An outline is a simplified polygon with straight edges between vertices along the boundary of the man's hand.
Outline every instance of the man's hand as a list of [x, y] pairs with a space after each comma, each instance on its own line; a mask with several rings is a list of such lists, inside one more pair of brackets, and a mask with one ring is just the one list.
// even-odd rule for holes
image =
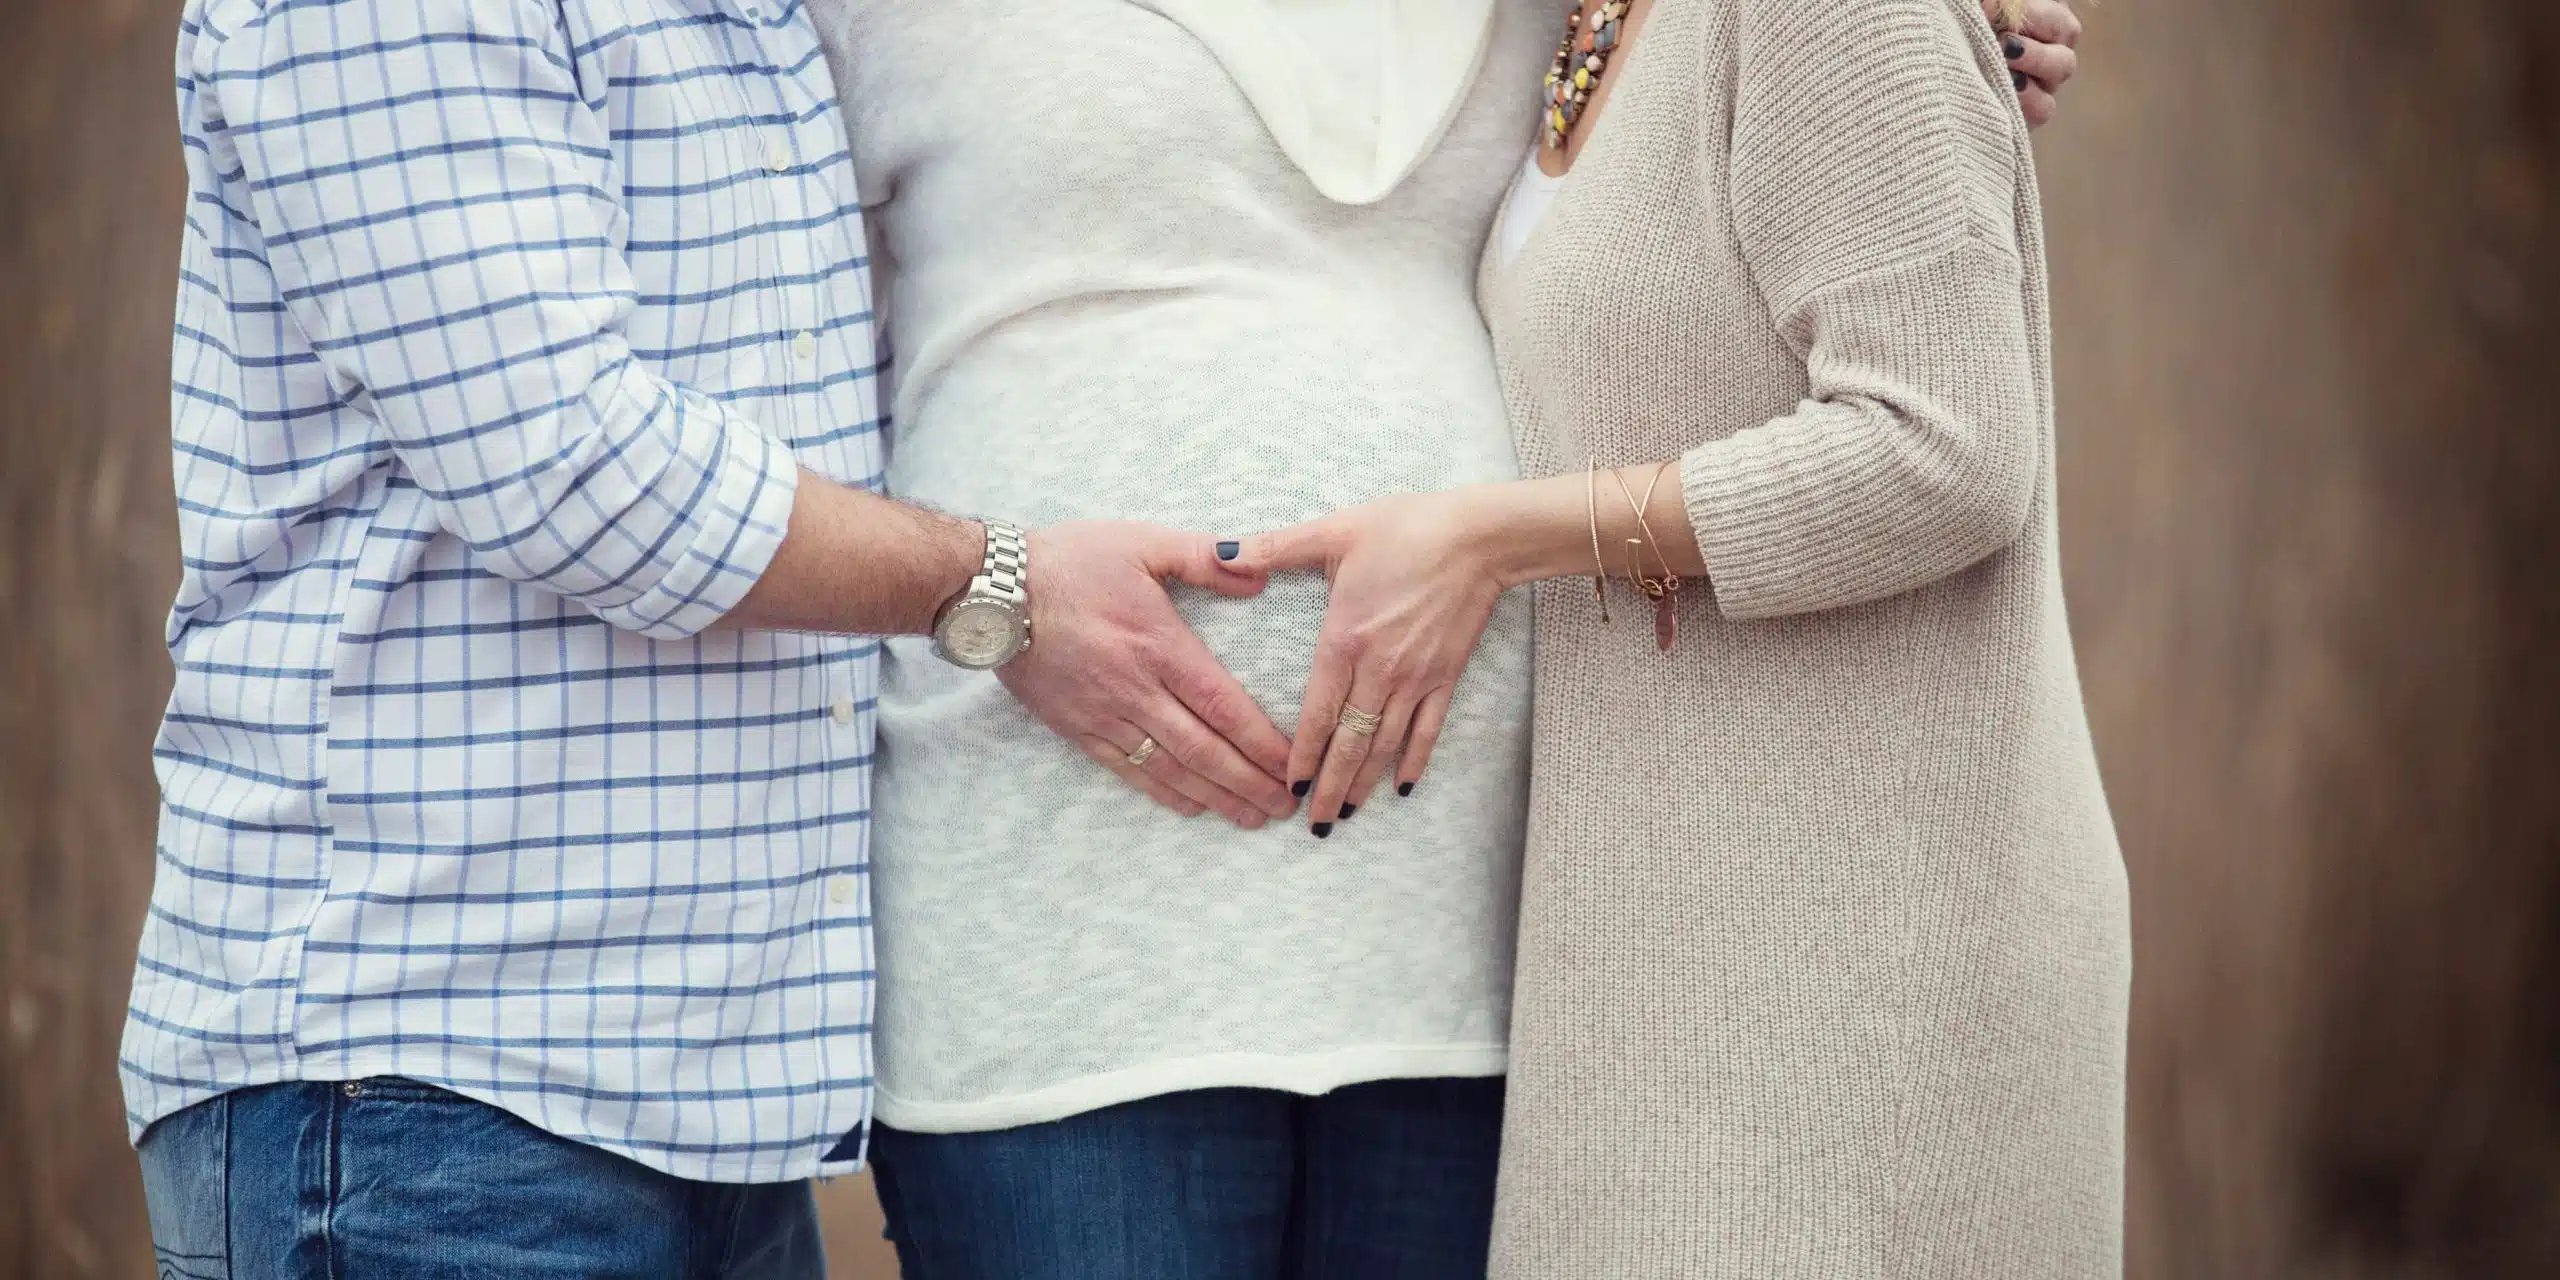
[[[2008, 59], [2026, 120], [2032, 128], [2049, 123], [2058, 109], [2058, 95], [2077, 70], [2082, 24], [2066, 0], [2027, 0], [2014, 30], [2004, 29], [2001, 44]], [[1985, 0], [1985, 10], [1998, 24], [2008, 4], [2001, 0]]]
[[[1160, 803], [1188, 816], [1212, 809], [1250, 830], [1293, 811], [1296, 803], [1283, 781], [1292, 745], [1176, 613], [1162, 583], [1168, 577], [1235, 597], [1258, 594], [1262, 581], [1223, 570], [1215, 562], [1211, 539], [1144, 524], [1090, 522], [1058, 525], [1029, 535], [1033, 646], [999, 670], [999, 679], [1046, 725]], [[1141, 766], [1129, 762], [1149, 738], [1158, 745]]]
[[[1029, 535], [1033, 646], [1000, 671], [1000, 678], [1044, 723], [1158, 801], [1188, 816], [1212, 808], [1249, 829], [1296, 807], [1283, 782], [1290, 743], [1176, 614], [1161, 580], [1174, 578], [1231, 596], [1254, 596], [1264, 584], [1217, 567], [1209, 539], [1142, 524], [1066, 524]], [[966, 587], [985, 556], [984, 527], [805, 474], [799, 477], [787, 531], [760, 578], [725, 621], [732, 627], [901, 635], [929, 634], [940, 606]], [[1141, 767], [1129, 761], [1150, 738], [1157, 744]]]

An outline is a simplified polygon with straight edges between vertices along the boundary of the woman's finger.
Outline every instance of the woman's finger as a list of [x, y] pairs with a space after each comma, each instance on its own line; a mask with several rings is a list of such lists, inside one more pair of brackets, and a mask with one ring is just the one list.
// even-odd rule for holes
[[2051, 121], [2058, 112], [2058, 103], [2054, 95], [2037, 82], [2030, 80], [2019, 92], [2022, 113], [2030, 128], [2040, 128]]
[[2077, 73], [2078, 54], [2068, 46], [2036, 40], [2021, 36], [2004, 37], [2004, 51], [2010, 55], [2008, 60], [2014, 74], [2021, 74], [2050, 92], [2057, 91]]
[[1257, 575], [1290, 571], [1330, 571], [1344, 551], [1342, 522], [1333, 518], [1323, 518], [1302, 524], [1217, 544], [1216, 550], [1230, 572]]
[[2062, 0], [2028, 0], [2019, 23], [2020, 33], [2034, 40], [2076, 49], [2083, 35], [2082, 23], [2070, 5]]
[[1390, 698], [1386, 711], [1382, 712], [1371, 750], [1355, 775], [1338, 814], [1340, 820], [1349, 820], [1357, 808], [1368, 803], [1379, 778], [1387, 766], [1398, 758], [1402, 745], [1407, 741], [1420, 698], [1400, 692]]
[[1337, 646], [1320, 640], [1301, 708], [1289, 756], [1288, 771], [1294, 796], [1305, 797], [1312, 788], [1334, 730], [1337, 715], [1352, 683], [1347, 658]]
[[[1311, 790], [1309, 812], [1312, 832], [1320, 838], [1329, 837], [1355, 779], [1373, 751], [1378, 750], [1378, 733], [1383, 727], [1383, 714], [1391, 688], [1384, 680], [1364, 671], [1354, 675], [1349, 693], [1338, 708], [1335, 725]], [[1362, 733], [1355, 723], [1363, 714], [1380, 717]]]
[[1454, 686], [1444, 686], [1425, 697], [1414, 714], [1411, 731], [1399, 760], [1397, 793], [1401, 796], [1410, 796], [1427, 768], [1432, 751], [1444, 726], [1454, 692]]
[[1189, 818], [1207, 811], [1205, 806], [1129, 764], [1126, 759], [1127, 753], [1098, 737], [1080, 735], [1074, 740], [1090, 757], [1119, 776], [1122, 780], [1163, 806]]
[[1240, 545], [1237, 541], [1213, 539], [1191, 533], [1164, 530], [1151, 532], [1142, 550], [1142, 563], [1157, 577], [1185, 583], [1231, 597], [1250, 597], [1258, 594], [1267, 586], [1268, 574], [1248, 569], [1229, 553]]

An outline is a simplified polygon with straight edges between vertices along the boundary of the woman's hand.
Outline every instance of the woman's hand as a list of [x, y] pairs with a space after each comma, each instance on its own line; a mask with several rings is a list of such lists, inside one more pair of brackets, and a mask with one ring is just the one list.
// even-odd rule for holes
[[[2010, 64], [2024, 115], [2031, 127], [2041, 127], [2055, 116], [2062, 87], [2076, 74], [2082, 25], [2066, 0], [2027, 0], [2017, 29], [2003, 33], [2001, 44]], [[2004, 0], [1985, 0], [1985, 10], [1999, 23]]]
[[1390, 758], [1399, 758], [1398, 791], [1407, 794], [1423, 773], [1448, 712], [1453, 691], [1505, 588], [1478, 534], [1471, 490], [1383, 499], [1285, 530], [1245, 540], [1230, 568], [1250, 576], [1293, 570], [1322, 570], [1331, 583], [1330, 600], [1289, 758], [1293, 790], [1311, 795], [1312, 832], [1322, 839], [1366, 801]]

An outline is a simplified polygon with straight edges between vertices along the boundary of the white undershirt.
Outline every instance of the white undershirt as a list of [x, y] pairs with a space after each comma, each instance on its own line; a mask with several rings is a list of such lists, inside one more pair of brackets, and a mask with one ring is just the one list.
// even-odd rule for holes
[[1221, 65], [1279, 147], [1326, 199], [1345, 204], [1370, 204], [1390, 193], [1430, 154], [1475, 81], [1490, 39], [1495, 0], [1134, 0], [1185, 28]]
[[1563, 175], [1548, 175], [1539, 166], [1539, 150], [1533, 149], [1512, 186], [1497, 231], [1500, 264], [1507, 267], [1517, 256], [1543, 219], [1565, 179]]
[[1374, 138], [1379, 122], [1382, 76], [1360, 73], [1362, 69], [1344, 64], [1350, 52], [1377, 40], [1384, 23], [1380, 0], [1282, 0], [1267, 5], [1271, 16], [1296, 43], [1295, 56], [1306, 63], [1336, 68], [1336, 74], [1326, 77], [1325, 111], [1341, 120], [1349, 132]]

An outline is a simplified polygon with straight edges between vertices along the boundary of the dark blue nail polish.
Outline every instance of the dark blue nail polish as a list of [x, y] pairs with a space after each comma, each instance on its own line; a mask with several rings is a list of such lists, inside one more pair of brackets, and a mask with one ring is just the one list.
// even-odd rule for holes
[[2004, 56], [2011, 61], [2015, 61], [2023, 57], [2026, 50], [2025, 42], [2016, 36], [2012, 35], [2005, 38], [2003, 44]]
[[1412, 795], [1416, 784], [1412, 782], [1405, 782], [1398, 785], [1397, 792], [1400, 797], [1408, 797]]
[[1332, 832], [1334, 824], [1329, 822], [1314, 824], [1311, 829], [1313, 834], [1319, 839], [1327, 839]]
[[1344, 820], [1350, 819], [1356, 811], [1356, 805], [1349, 803], [1344, 803], [1341, 808], [1339, 814], [1339, 819]]
[[1239, 541], [1222, 541], [1217, 544], [1217, 556], [1222, 561], [1232, 561], [1238, 558], [1241, 549]]
[[2012, 71], [2013, 86], [2021, 92], [2027, 87], [2028, 79], [2023, 73]]
[[1291, 784], [1291, 791], [1294, 796], [1301, 798], [1306, 797], [1311, 789], [1312, 780], [1301, 780]]

